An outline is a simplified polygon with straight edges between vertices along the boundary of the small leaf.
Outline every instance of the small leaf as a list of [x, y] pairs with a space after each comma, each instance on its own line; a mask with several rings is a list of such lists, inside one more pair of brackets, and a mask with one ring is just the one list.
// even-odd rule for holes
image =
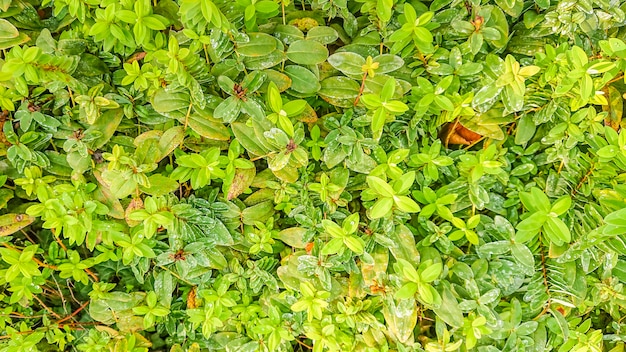
[[338, 52], [328, 57], [328, 62], [336, 69], [347, 75], [359, 76], [363, 74], [362, 67], [365, 63], [365, 59], [358, 54], [351, 52]]
[[525, 266], [530, 268], [534, 268], [534, 258], [532, 253], [529, 248], [525, 245], [521, 243], [514, 243], [511, 248], [511, 252], [514, 258], [521, 264]]
[[293, 65], [285, 67], [285, 74], [292, 80], [291, 89], [301, 94], [308, 95], [316, 93], [321, 87], [318, 77], [312, 72], [306, 68], [299, 66]]
[[348, 108], [353, 106], [355, 100], [358, 95], [360, 88], [359, 84], [353, 80], [346, 77], [331, 77], [321, 81], [321, 88], [318, 93], [324, 100], [331, 104], [339, 107]]
[[393, 202], [393, 198], [382, 198], [377, 201], [374, 204], [369, 210], [369, 215], [370, 219], [377, 219], [382, 217], [388, 214], [392, 210]]
[[393, 197], [395, 194], [395, 192], [391, 186], [383, 180], [378, 177], [374, 176], [368, 176], [366, 179], [368, 184], [374, 191], [378, 193], [384, 197]]
[[249, 40], [245, 41], [240, 41], [236, 43], [236, 50], [240, 55], [248, 57], [261, 57], [265, 56], [269, 54], [275, 50], [277, 45], [275, 38], [267, 34], [263, 33], [248, 33]]
[[317, 41], [323, 44], [330, 44], [334, 42], [339, 38], [338, 34], [336, 30], [330, 27], [324, 26], [317, 26], [310, 29], [307, 33], [307, 40], [312, 40]]
[[324, 62], [328, 57], [328, 49], [322, 44], [320, 42], [307, 40], [299, 40], [290, 45], [287, 51], [287, 58], [297, 64], [308, 65], [315, 65]]
[[36, 218], [25, 214], [5, 214], [0, 216], [0, 237], [7, 236], [12, 234], [24, 228], [32, 223]]
[[569, 229], [561, 219], [552, 217], [548, 217], [543, 228], [547, 237], [558, 246], [564, 243], [569, 243], [571, 240], [571, 235]]
[[252, 183], [256, 174], [256, 168], [248, 168], [246, 169], [236, 169], [234, 177], [228, 191], [227, 198], [229, 201], [237, 197], [245, 191]]

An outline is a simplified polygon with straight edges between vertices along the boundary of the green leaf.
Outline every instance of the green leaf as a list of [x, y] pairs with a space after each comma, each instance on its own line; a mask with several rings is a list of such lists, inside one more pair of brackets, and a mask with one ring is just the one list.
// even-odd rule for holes
[[396, 290], [395, 298], [400, 299], [409, 299], [413, 297], [417, 291], [419, 286], [415, 283], [413, 282], [409, 282], [405, 284], [397, 291]]
[[548, 217], [543, 227], [545, 233], [548, 238], [557, 245], [571, 242], [571, 235], [569, 229], [561, 219], [553, 217]]
[[514, 258], [521, 264], [525, 266], [530, 268], [534, 268], [534, 258], [532, 253], [529, 248], [525, 245], [521, 243], [514, 243], [511, 247], [511, 252]]
[[362, 239], [354, 236], [349, 236], [344, 238], [344, 242], [347, 247], [355, 253], [361, 255], [364, 251], [364, 247], [365, 245]]
[[620, 151], [619, 147], [614, 145], [609, 145], [599, 149], [597, 152], [597, 155], [602, 158], [608, 159], [613, 158], [618, 155]]
[[441, 95], [435, 95], [434, 99], [434, 103], [440, 108], [443, 110], [449, 111], [453, 111], [455, 108], [452, 102], [448, 97]]
[[285, 68], [285, 74], [292, 80], [291, 89], [299, 93], [306, 95], [316, 94], [315, 93], [320, 90], [321, 86], [317, 76], [312, 72], [306, 68], [299, 66], [291, 65], [286, 67]]
[[322, 44], [330, 44], [336, 41], [339, 37], [339, 36], [336, 30], [330, 27], [324, 26], [317, 26], [310, 29], [307, 33], [307, 40], [311, 40], [319, 42]]
[[561, 215], [567, 212], [570, 208], [571, 207], [572, 201], [569, 195], [565, 195], [557, 200], [552, 206], [550, 210], [550, 212], [556, 213], [557, 215]]
[[538, 231], [543, 225], [547, 220], [548, 216], [542, 212], [537, 212], [532, 214], [521, 222], [517, 224], [516, 229], [523, 231]]
[[325, 101], [335, 106], [345, 108], [352, 107], [357, 96], [358, 96], [360, 87], [358, 83], [351, 79], [344, 77], [331, 77], [321, 81], [321, 88], [318, 93]]
[[384, 126], [387, 115], [384, 108], [380, 107], [382, 108], [377, 108], [372, 117], [372, 131], [376, 132], [382, 130]]
[[515, 144], [521, 145], [526, 143], [531, 140], [534, 135], [536, 131], [536, 125], [533, 120], [531, 115], [523, 114], [519, 120], [517, 127], [515, 138]]
[[336, 69], [347, 75], [360, 76], [363, 74], [362, 67], [365, 63], [365, 59], [357, 53], [349, 52], [338, 52], [328, 57], [328, 62]]
[[101, 117], [84, 132], [87, 134], [93, 133], [98, 135], [98, 137], [90, 141], [91, 148], [95, 150], [102, 148], [112, 137], [120, 124], [124, 115], [122, 109], [112, 109], [104, 112]]
[[442, 270], [442, 264], [440, 263], [435, 263], [428, 266], [422, 271], [420, 275], [422, 283], [423, 282], [430, 283], [438, 278]]
[[159, 140], [158, 147], [161, 153], [159, 157], [156, 161], [157, 162], [161, 160], [173, 152], [183, 141], [185, 136], [185, 132], [183, 126], [175, 126], [165, 131]]
[[395, 71], [403, 67], [405, 63], [403, 59], [397, 55], [387, 54], [382, 54], [374, 57], [373, 61], [379, 64], [378, 68], [376, 70], [376, 74], [381, 73], [381, 74]]
[[304, 237], [307, 233], [307, 229], [302, 227], [294, 227], [286, 229], [279, 232], [277, 236], [279, 239], [291, 247], [304, 249], [306, 246], [306, 242], [304, 242]]
[[0, 216], [0, 237], [7, 236], [12, 234], [24, 228], [29, 225], [34, 221], [35, 221], [35, 217], [30, 216], [25, 214], [5, 214]]
[[386, 216], [392, 209], [394, 203], [392, 198], [382, 198], [377, 201], [374, 204], [369, 210], [369, 219], [377, 219]]
[[240, 41], [236, 43], [236, 51], [241, 55], [247, 57], [261, 57], [265, 56], [269, 54], [275, 50], [277, 45], [275, 39], [271, 36], [267, 34], [263, 33], [248, 33], [249, 40], [245, 41]]
[[476, 108], [478, 108], [484, 105], [490, 105], [495, 102], [503, 88], [504, 87], [498, 87], [495, 82], [484, 86], [478, 90], [474, 97], [472, 101], [472, 105]]
[[550, 202], [548, 198], [542, 191], [535, 187], [534, 187], [528, 192], [520, 192], [519, 196], [522, 203], [529, 211], [534, 212], [540, 211], [545, 212], [550, 212]]
[[438, 317], [448, 324], [453, 327], [461, 327], [463, 324], [463, 314], [460, 308], [457, 300], [454, 295], [448, 287], [448, 285], [444, 285], [441, 296], [441, 304], [433, 308], [433, 310]]
[[360, 214], [356, 213], [349, 216], [345, 219], [344, 220], [342, 224], [342, 227], [347, 234], [351, 234], [355, 233], [358, 229], [359, 225], [359, 215]]
[[378, 16], [382, 21], [387, 22], [391, 19], [391, 14], [393, 5], [393, 1], [391, 0], [377, 0], [376, 11], [376, 12]]
[[418, 286], [418, 294], [419, 300], [426, 304], [431, 305], [435, 303], [437, 298], [436, 297], [437, 292], [430, 285], [426, 284], [423, 284]]
[[611, 213], [604, 218], [605, 223], [611, 225], [621, 227], [626, 227], [626, 209], [621, 209]]
[[308, 40], [299, 40], [290, 45], [287, 51], [287, 58], [297, 64], [308, 65], [315, 65], [324, 62], [328, 57], [328, 49], [322, 44], [320, 42]]
[[329, 241], [329, 242], [325, 244], [320, 253], [323, 255], [327, 255], [334, 254], [339, 252], [343, 246], [344, 242], [345, 241], [340, 238], [334, 238]]
[[395, 196], [394, 198], [394, 202], [397, 208], [401, 211], [408, 213], [414, 213], [419, 212], [421, 208], [419, 206], [415, 201], [406, 196]]
[[5, 19], [3, 17], [0, 21], [0, 49], [7, 49], [17, 45], [19, 45], [29, 41], [31, 39], [25, 34], [19, 32], [15, 26]]
[[4, 19], [0, 19], [0, 40], [13, 39], [18, 37], [19, 36], [19, 32], [15, 26], [5, 19], [3, 18]]
[[[518, 91], [511, 85], [506, 85], [502, 93], [502, 101], [504, 105], [507, 110], [513, 112], [520, 111], [523, 106], [523, 99], [524, 91]], [[523, 83], [521, 85], [523, 88]]]
[[241, 108], [242, 101], [237, 97], [231, 96], [226, 99], [215, 108], [214, 115], [215, 118], [223, 121], [226, 123], [230, 123], [234, 121], [239, 116]]
[[595, 90], [594, 91], [593, 81], [590, 75], [586, 74], [584, 74], [581, 83], [580, 95], [583, 100], [589, 99], [591, 97]]
[[371, 188], [373, 190], [379, 194], [384, 197], [395, 197], [395, 192], [391, 186], [383, 180], [378, 177], [374, 176], [368, 176], [366, 179], [368, 184]]
[[267, 153], [267, 149], [258, 140], [256, 136], [253, 128], [249, 127], [245, 124], [241, 123], [233, 123], [231, 126], [233, 133], [241, 145], [250, 153], [257, 156], [261, 156]]
[[274, 208], [272, 202], [265, 201], [250, 207], [248, 207], [241, 212], [241, 218], [243, 223], [247, 225], [254, 225], [255, 222], [263, 222], [267, 220], [274, 212]]
[[188, 109], [190, 98], [187, 93], [179, 92], [168, 92], [164, 89], [158, 89], [151, 100], [152, 106], [154, 110], [165, 116], [177, 119], [184, 118]]
[[170, 178], [163, 175], [156, 174], [148, 177], [150, 187], [140, 186], [141, 191], [147, 194], [154, 196], [162, 196], [175, 191], [178, 190], [179, 186], [178, 182]]

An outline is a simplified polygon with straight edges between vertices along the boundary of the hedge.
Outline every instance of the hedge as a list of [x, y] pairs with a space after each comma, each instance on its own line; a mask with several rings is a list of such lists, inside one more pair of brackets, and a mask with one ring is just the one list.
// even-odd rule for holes
[[622, 132], [626, 78], [626, 3], [615, 0], [234, 0], [0, 0], [0, 351], [364, 351], [481, 351], [622, 351], [626, 348], [626, 132]]

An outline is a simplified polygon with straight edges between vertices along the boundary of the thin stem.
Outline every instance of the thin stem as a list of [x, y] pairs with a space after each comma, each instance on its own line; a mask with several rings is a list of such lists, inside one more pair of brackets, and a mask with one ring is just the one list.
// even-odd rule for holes
[[90, 302], [91, 301], [87, 301], [77, 309], [69, 315], [57, 321], [56, 324], [59, 324], [63, 322], [73, 318], [74, 317], [87, 306]]
[[75, 107], [75, 103], [72, 91], [70, 87], [68, 85], [68, 91], [72, 107], [73, 108]]
[[285, 5], [284, 1], [281, 1], [282, 9], [282, 15], [283, 25], [286, 25], [286, 18], [285, 9]]
[[354, 106], [357, 106], [359, 102], [360, 98], [363, 93], [365, 86], [365, 82], [368, 75], [368, 74], [366, 71], [363, 75], [363, 76], [360, 88], [357, 96], [354, 103]]
[[541, 258], [542, 270], [543, 281], [548, 299], [544, 306], [543, 310], [532, 320], [537, 320], [548, 311], [550, 304], [551, 299], [551, 295], [548, 281], [547, 274], [546, 258], [544, 252], [544, 248], [542, 240], [539, 234], [539, 246], [541, 254]]
[[64, 251], [65, 251], [69, 250], [67, 248], [57, 236], [54, 236], [54, 237], [56, 241]]
[[454, 124], [450, 128], [448, 131], [444, 145], [447, 149], [448, 148], [449, 142], [452, 135], [456, 129], [457, 126], [459, 122], [459, 118], [455, 119]]
[[313, 349], [313, 347], [306, 344], [298, 339], [295, 340], [301, 345], [311, 350]]
[[166, 267], [161, 265], [158, 265], [158, 267], [168, 272], [181, 281], [189, 285], [194, 286], [195, 286], [194, 284], [184, 279], [179, 275]]
[[190, 102], [185, 118], [184, 127], [185, 131], [186, 130], [188, 125], [188, 121], [191, 111], [193, 104]]
[[272, 155], [277, 153], [275, 152], [270, 152], [270, 153], [250, 159], [250, 161], [252, 161], [253, 162], [261, 159]]
[[68, 311], [66, 305], [66, 300], [62, 292], [62, 290], [57, 280], [54, 276], [55, 275], [51, 275], [51, 276], [55, 283], [59, 293], [62, 303], [65, 314], [68, 314]]
[[33, 295], [33, 298], [38, 301], [38, 302], [42, 307], [56, 318], [61, 320], [61, 316], [59, 315], [50, 308], [42, 301], [39, 299], [37, 295]]
[[208, 45], [204, 44], [203, 45], [204, 50], [205, 58], [208, 66], [210, 63], [210, 61], [208, 53], [207, 46]]
[[480, 142], [484, 139], [486, 138], [484, 136], [480, 136], [482, 137], [480, 138], [464, 148], [466, 150], [467, 150], [474, 146]]
[[84, 271], [94, 280], [92, 281], [99, 282], [99, 280], [97, 276], [88, 268], [85, 268]]
[[573, 191], [572, 190], [572, 195], [576, 195], [578, 191], [593, 172], [595, 168], [595, 164], [592, 164], [590, 168], [579, 182]]
[[22, 234], [33, 244], [38, 243], [32, 239], [28, 234], [27, 232], [26, 232], [22, 229], [19, 230], [23, 233]]
[[624, 76], [625, 75], [621, 74], [607, 82], [605, 85], [606, 86], [613, 83], [618, 81], [624, 78]]

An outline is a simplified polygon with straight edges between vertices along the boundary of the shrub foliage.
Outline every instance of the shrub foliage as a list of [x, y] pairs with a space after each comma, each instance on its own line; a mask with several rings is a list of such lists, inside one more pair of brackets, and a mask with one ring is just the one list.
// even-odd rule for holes
[[153, 0], [0, 0], [0, 303], [0, 351], [449, 351], [623, 351], [625, 347], [626, 277], [626, 132], [621, 131], [626, 63], [626, 4], [612, 0], [422, 0]]

